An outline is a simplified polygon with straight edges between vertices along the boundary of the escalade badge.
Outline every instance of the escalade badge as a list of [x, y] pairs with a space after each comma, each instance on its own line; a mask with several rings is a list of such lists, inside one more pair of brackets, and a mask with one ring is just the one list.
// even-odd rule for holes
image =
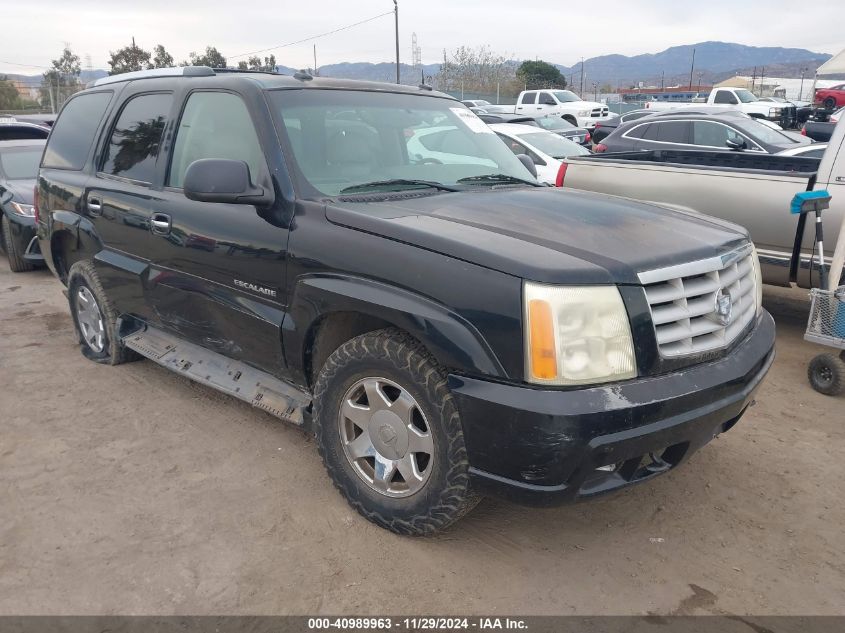
[[723, 288], [721, 288], [716, 292], [715, 299], [715, 313], [721, 325], [726, 326], [731, 322], [732, 316], [732, 299], [730, 293]]

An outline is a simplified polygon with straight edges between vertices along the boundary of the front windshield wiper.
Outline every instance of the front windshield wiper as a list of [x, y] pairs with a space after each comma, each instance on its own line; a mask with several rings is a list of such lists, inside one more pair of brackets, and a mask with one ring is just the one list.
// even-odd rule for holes
[[364, 192], [376, 189], [381, 189], [393, 187], [432, 188], [444, 191], [456, 192], [462, 189], [434, 181], [411, 179], [390, 179], [384, 180], [368, 182], [350, 186], [340, 190], [340, 194]]
[[482, 184], [515, 183], [524, 184], [534, 186], [543, 186], [542, 183], [521, 178], [505, 174], [485, 174], [483, 175], [465, 177], [458, 180], [457, 183], [478, 183]]

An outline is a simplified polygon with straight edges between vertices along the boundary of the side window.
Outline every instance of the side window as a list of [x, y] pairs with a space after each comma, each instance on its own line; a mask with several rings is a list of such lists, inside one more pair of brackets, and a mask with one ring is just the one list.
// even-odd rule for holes
[[706, 146], [723, 148], [729, 137], [728, 132], [733, 130], [719, 123], [704, 121], [695, 121], [693, 124], [693, 144], [701, 146]]
[[636, 126], [632, 129], [625, 133], [625, 136], [631, 138], [636, 138], [641, 139], [646, 138], [646, 134], [649, 128], [655, 128], [656, 131], [656, 125], [646, 123], [641, 125]]
[[[688, 122], [682, 121], [671, 121], [669, 122], [661, 122], [653, 125], [657, 130], [654, 140], [667, 143], [689, 144], [689, 126]], [[651, 139], [652, 134], [650, 129], [647, 138]]]
[[134, 180], [148, 183], [153, 181], [156, 162], [160, 149], [163, 133], [172, 104], [173, 98], [171, 93], [157, 93], [137, 96], [127, 101], [116, 121], [104, 158], [101, 172]]
[[551, 95], [547, 93], [540, 93], [539, 98], [539, 103], [543, 105], [557, 105], [557, 103]]
[[524, 105], [528, 105], [536, 103], [537, 92], [535, 91], [524, 92], [520, 101], [520, 104]]
[[724, 90], [717, 91], [714, 99], [714, 103], [719, 104], [729, 104], [734, 105], [738, 103], [736, 98], [730, 91]]
[[82, 169], [94, 140], [94, 135], [113, 95], [112, 91], [82, 94], [73, 98], [67, 102], [54, 126], [45, 151], [43, 162], [43, 167], [76, 170]]
[[194, 92], [188, 99], [178, 127], [168, 179], [168, 186], [182, 187], [188, 166], [196, 160], [208, 158], [239, 160], [247, 163], [253, 183], [265, 162], [255, 128], [246, 106], [241, 98], [235, 94], [223, 92]]

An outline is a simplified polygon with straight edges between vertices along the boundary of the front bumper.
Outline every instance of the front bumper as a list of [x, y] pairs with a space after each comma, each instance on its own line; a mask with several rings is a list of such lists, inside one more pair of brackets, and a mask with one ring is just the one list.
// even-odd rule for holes
[[43, 263], [44, 259], [41, 253], [40, 246], [36, 234], [35, 218], [8, 213], [6, 215], [9, 219], [10, 238], [17, 243], [19, 251], [23, 253], [23, 259], [35, 263]]
[[584, 389], [546, 390], [450, 375], [450, 386], [461, 414], [473, 483], [481, 492], [531, 505], [555, 505], [606, 492], [646, 480], [675, 467], [720, 433], [730, 429], [745, 411], [774, 359], [775, 325], [770, 315], [764, 311], [754, 330], [724, 358], [669, 374]]

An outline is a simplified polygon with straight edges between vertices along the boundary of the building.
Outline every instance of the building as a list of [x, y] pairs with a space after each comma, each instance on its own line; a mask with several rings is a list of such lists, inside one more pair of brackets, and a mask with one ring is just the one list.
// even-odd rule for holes
[[38, 101], [40, 94], [39, 85], [34, 85], [18, 79], [9, 79], [8, 81], [14, 86], [21, 99], [33, 101]]
[[704, 85], [693, 85], [691, 86], [668, 86], [663, 88], [657, 87], [622, 89], [618, 90], [618, 93], [624, 102], [655, 101], [674, 101], [683, 102], [706, 97], [712, 89], [712, 86]]

